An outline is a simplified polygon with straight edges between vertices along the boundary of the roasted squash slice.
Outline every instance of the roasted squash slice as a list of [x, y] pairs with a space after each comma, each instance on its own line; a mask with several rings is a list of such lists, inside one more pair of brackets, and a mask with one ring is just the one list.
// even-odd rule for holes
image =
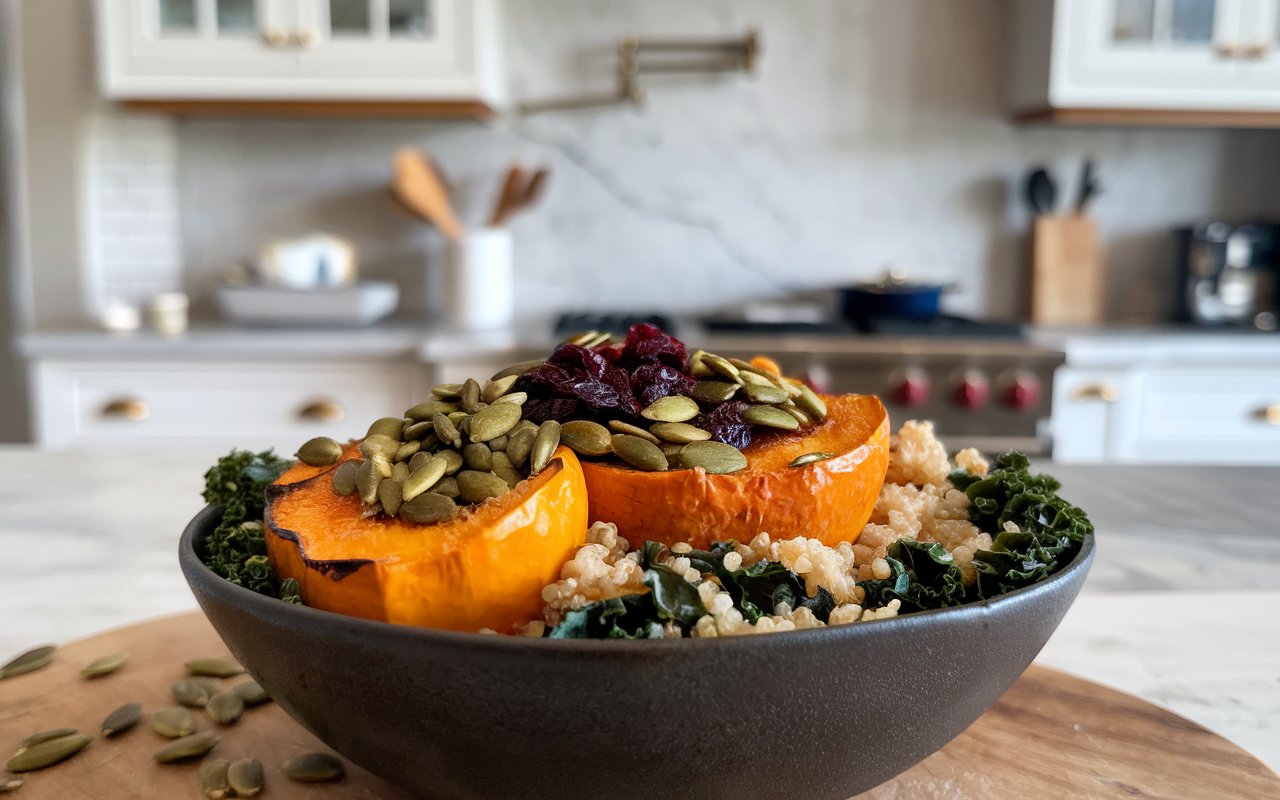
[[[508, 633], [512, 625], [540, 617], [542, 587], [558, 579], [561, 566], [584, 543], [588, 521], [585, 485], [579, 461], [571, 450], [560, 447], [545, 469], [501, 497], [492, 499], [442, 524], [420, 525], [381, 516], [362, 517], [359, 497], [335, 495], [331, 487], [331, 468], [291, 468], [269, 489], [265, 517], [269, 555], [280, 579], [296, 578], [306, 605], [353, 616], [410, 625], [473, 632], [485, 627]], [[358, 450], [348, 448], [342, 459], [359, 458]]]
[[[812, 537], [832, 546], [841, 541], [855, 541], [870, 516], [886, 473], [889, 455], [889, 419], [882, 402], [872, 395], [824, 395], [829, 414], [823, 422], [802, 432], [761, 434], [745, 451], [748, 468], [732, 474], [708, 474], [701, 469], [652, 472], [634, 470], [613, 462], [583, 462], [591, 521], [611, 521], [634, 547], [650, 539], [670, 544], [683, 541], [701, 549], [732, 537], [746, 542], [763, 531], [777, 538]], [[820, 451], [833, 453], [834, 457], [794, 468], [788, 466], [797, 456]]]

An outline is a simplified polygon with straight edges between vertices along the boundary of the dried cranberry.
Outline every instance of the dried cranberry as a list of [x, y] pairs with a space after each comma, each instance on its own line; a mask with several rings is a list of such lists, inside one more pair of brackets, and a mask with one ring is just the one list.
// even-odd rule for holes
[[575, 417], [579, 404], [577, 400], [571, 399], [528, 399], [523, 406], [522, 418], [539, 423], [551, 419], [562, 421]]
[[649, 323], [637, 323], [628, 330], [623, 351], [623, 360], [629, 366], [633, 367], [650, 362], [657, 361], [677, 369], [683, 369], [687, 355], [684, 344], [656, 326]]
[[636, 397], [642, 408], [665, 396], [676, 394], [685, 394], [693, 388], [694, 380], [673, 367], [661, 364], [646, 364], [636, 368], [631, 374], [630, 379]]
[[591, 349], [573, 344], [563, 344], [556, 349], [546, 363], [570, 369], [579, 369], [584, 371], [593, 378], [599, 379], [610, 364], [602, 355]]
[[741, 413], [749, 407], [748, 403], [741, 401], [728, 401], [695, 418], [694, 425], [710, 432], [713, 440], [728, 444], [741, 450], [747, 447], [752, 439], [752, 428], [741, 419]]
[[642, 407], [635, 397], [633, 384], [630, 377], [626, 371], [620, 368], [611, 366], [606, 371], [601, 380], [618, 391], [619, 401], [618, 408], [627, 415], [638, 416]]

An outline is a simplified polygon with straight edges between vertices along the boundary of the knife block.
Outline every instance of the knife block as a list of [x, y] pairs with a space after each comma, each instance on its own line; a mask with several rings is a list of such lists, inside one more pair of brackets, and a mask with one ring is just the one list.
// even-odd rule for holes
[[1097, 230], [1092, 218], [1081, 214], [1040, 215], [1034, 219], [1031, 240], [1031, 272], [1029, 286], [1029, 317], [1033, 324], [1055, 326], [1080, 326], [1097, 325], [1103, 321], [1105, 307], [1104, 296], [1105, 269]]

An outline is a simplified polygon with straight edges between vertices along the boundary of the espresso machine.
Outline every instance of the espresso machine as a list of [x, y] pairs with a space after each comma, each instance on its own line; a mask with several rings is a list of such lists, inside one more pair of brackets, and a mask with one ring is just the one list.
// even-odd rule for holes
[[1280, 225], [1261, 223], [1234, 225], [1222, 222], [1208, 222], [1177, 229], [1179, 275], [1177, 305], [1179, 320], [1197, 325], [1253, 328], [1263, 330], [1276, 330], [1280, 299], [1277, 295], [1280, 246]]

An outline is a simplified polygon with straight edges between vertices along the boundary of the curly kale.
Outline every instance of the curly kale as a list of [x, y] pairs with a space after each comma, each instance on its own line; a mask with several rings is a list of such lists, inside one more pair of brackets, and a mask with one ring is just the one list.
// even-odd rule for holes
[[[206, 472], [203, 496], [207, 503], [223, 507], [222, 521], [206, 540], [202, 560], [214, 572], [230, 582], [272, 597], [283, 597], [282, 590], [268, 561], [262, 519], [265, 508], [265, 489], [290, 466], [291, 462], [278, 457], [270, 450], [259, 453], [233, 450]], [[297, 595], [295, 583], [293, 597]]]

